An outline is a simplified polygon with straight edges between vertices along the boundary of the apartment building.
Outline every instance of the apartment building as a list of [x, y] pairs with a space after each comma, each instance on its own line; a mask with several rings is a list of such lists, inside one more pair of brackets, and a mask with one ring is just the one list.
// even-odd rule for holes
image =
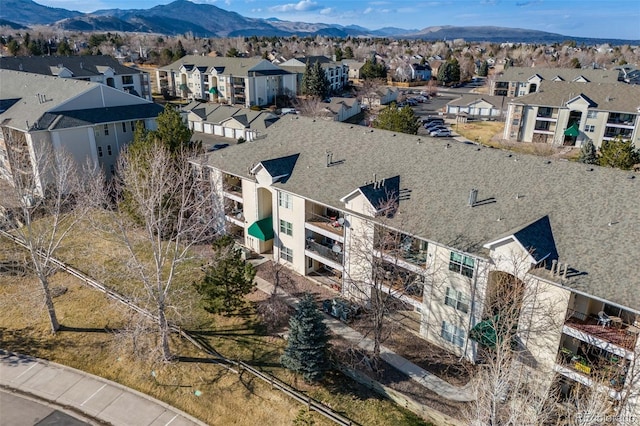
[[518, 67], [510, 67], [490, 82], [490, 94], [497, 96], [517, 97], [526, 95], [537, 92], [542, 81], [555, 81], [589, 83], [617, 83], [620, 79], [620, 72], [616, 70], [590, 69], [560, 68]]
[[[591, 372], [616, 366], [623, 369], [640, 354], [637, 319], [640, 314], [640, 279], [636, 262], [640, 254], [639, 180], [628, 172], [600, 167], [588, 170], [580, 164], [522, 155], [445, 140], [396, 133], [335, 122], [293, 116], [280, 119], [257, 141], [233, 146], [207, 155], [208, 176], [218, 184], [229, 230], [256, 253], [268, 252], [298, 273], [326, 282], [347, 297], [363, 299], [361, 284], [382, 279], [382, 290], [391, 293], [410, 315], [417, 317], [417, 335], [473, 362], [478, 357], [478, 342], [468, 336], [486, 320], [494, 289], [505, 276], [513, 283], [521, 283], [528, 297], [521, 299], [518, 337], [530, 360], [526, 365], [545, 373], [550, 382], [562, 377], [573, 383], [593, 384]], [[622, 373], [608, 389], [613, 398], [620, 398], [619, 385], [626, 379]], [[392, 265], [401, 282], [380, 272], [379, 266]], [[398, 236], [399, 246], [383, 244], [383, 233]], [[598, 323], [599, 313], [616, 319], [616, 327]], [[579, 363], [569, 354], [580, 352], [589, 360]]]
[[163, 111], [162, 107], [140, 97], [129, 94], [103, 84], [15, 71], [0, 70], [1, 85], [0, 98], [0, 177], [10, 181], [15, 171], [31, 171], [38, 180], [42, 178], [35, 163], [40, 149], [47, 147], [64, 150], [73, 156], [80, 165], [88, 159], [100, 165], [108, 176], [113, 175], [118, 153], [121, 148], [132, 141], [135, 125], [140, 121], [149, 129], [156, 129], [156, 117]]
[[190, 103], [181, 109], [185, 114], [188, 127], [195, 132], [194, 139], [198, 139], [198, 136], [202, 134], [219, 136], [225, 138], [237, 140], [241, 138], [247, 141], [251, 141], [257, 138], [265, 132], [267, 128], [278, 120], [280, 117], [268, 111], [256, 111], [246, 108], [239, 108], [235, 106], [195, 102]]
[[302, 78], [306, 69], [307, 61], [311, 67], [315, 62], [319, 62], [324, 71], [328, 81], [331, 93], [341, 93], [348, 84], [349, 76], [349, 65], [344, 62], [336, 62], [324, 56], [311, 56], [307, 57], [301, 57], [293, 58], [282, 63], [278, 64], [278, 66], [297, 75], [297, 90], [299, 94], [301, 91]]
[[97, 55], [95, 56], [68, 56], [64, 57], [54, 56], [41, 56], [27, 57], [23, 56], [11, 57], [0, 57], [0, 69], [4, 69], [38, 74], [62, 78], [66, 78], [103, 84], [125, 92], [148, 100], [152, 100], [149, 74], [139, 69], [125, 66], [113, 57], [105, 55]]
[[274, 105], [277, 95], [297, 96], [296, 75], [260, 58], [235, 58], [188, 55], [171, 64], [156, 70], [158, 88], [159, 92], [191, 100], [202, 100], [220, 103], [235, 104], [247, 107], [254, 106]]
[[600, 83], [574, 83], [543, 81], [538, 92], [510, 100], [508, 106], [504, 135], [505, 140], [546, 143], [558, 146], [580, 146], [590, 139], [598, 149], [604, 140], [612, 140], [619, 137], [625, 140], [631, 140], [636, 147], [640, 147], [640, 86], [621, 83], [614, 84]]

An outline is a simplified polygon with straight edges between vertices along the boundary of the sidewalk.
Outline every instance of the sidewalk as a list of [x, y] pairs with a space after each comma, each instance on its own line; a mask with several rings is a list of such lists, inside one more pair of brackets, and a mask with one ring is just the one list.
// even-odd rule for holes
[[[466, 402], [475, 400], [470, 383], [462, 387], [456, 387], [441, 379], [393, 352], [384, 346], [381, 346], [381, 358], [388, 363], [400, 371], [406, 374], [419, 384], [445, 398], [453, 401]], [[366, 350], [372, 350], [374, 342], [335, 318], [325, 315], [327, 325], [332, 332], [359, 347]], [[260, 277], [255, 278], [258, 289], [268, 294], [273, 292], [273, 285]], [[286, 293], [282, 289], [278, 289], [278, 294], [282, 296], [288, 304], [294, 305], [298, 300], [294, 297]]]
[[202, 422], [162, 402], [134, 390], [87, 373], [47, 361], [21, 355], [13, 354], [0, 349], [0, 386], [17, 390], [60, 407], [67, 408], [85, 415], [89, 418], [116, 426], [142, 425], [157, 426], [165, 425], [178, 426], [207, 426]]

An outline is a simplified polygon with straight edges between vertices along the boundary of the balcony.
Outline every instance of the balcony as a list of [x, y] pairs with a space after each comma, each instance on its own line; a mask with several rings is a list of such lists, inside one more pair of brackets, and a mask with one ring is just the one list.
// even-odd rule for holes
[[626, 324], [623, 322], [621, 317], [610, 317], [613, 321], [608, 325], [604, 325], [598, 322], [597, 316], [587, 314], [574, 311], [570, 311], [563, 328], [563, 333], [620, 356], [627, 357], [633, 356], [633, 352], [635, 347], [640, 329], [632, 325]]
[[232, 176], [225, 176], [223, 180], [223, 195], [228, 198], [239, 202], [243, 202], [242, 184], [240, 179]]
[[607, 122], [607, 127], [613, 127], [629, 129], [633, 129], [635, 125], [636, 119], [636, 115], [630, 114], [610, 113]]
[[612, 397], [617, 398], [617, 393], [622, 390], [628, 373], [629, 363], [626, 359], [604, 352], [593, 347], [580, 348], [575, 352], [563, 345], [558, 353], [556, 364], [556, 371], [574, 380], [589, 386], [596, 384], [604, 386], [608, 391]]
[[408, 235], [391, 231], [380, 230], [375, 247], [387, 258], [394, 258], [420, 268], [426, 268], [428, 242], [415, 238]]
[[633, 134], [633, 127], [626, 128], [616, 127], [612, 127], [608, 123], [603, 137], [603, 139], [607, 140], [611, 140], [619, 137], [625, 140], [631, 139]]
[[305, 222], [305, 228], [312, 231], [331, 238], [335, 239], [340, 242], [344, 242], [345, 219], [337, 214], [329, 216], [330, 215], [317, 214], [311, 212], [307, 214], [307, 218]]
[[343, 259], [342, 244], [329, 240], [325, 240], [321, 242], [315, 240], [314, 237], [308, 237], [306, 241], [305, 251], [305, 255], [320, 262], [329, 266], [334, 269], [342, 271], [343, 267]]
[[552, 121], [556, 122], [558, 117], [557, 113], [558, 112], [551, 108], [539, 108], [537, 112], [536, 120], [545, 121]]

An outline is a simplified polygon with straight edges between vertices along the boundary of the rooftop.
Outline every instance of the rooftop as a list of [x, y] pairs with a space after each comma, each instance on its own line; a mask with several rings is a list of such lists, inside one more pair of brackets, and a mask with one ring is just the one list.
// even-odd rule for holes
[[618, 81], [619, 75], [619, 70], [587, 69], [565, 68], [520, 67], [508, 67], [501, 75], [496, 78], [496, 81], [519, 81], [524, 82], [534, 75], [538, 75], [544, 80], [551, 80], [559, 78], [566, 82], [570, 82], [577, 78], [584, 77], [588, 82], [599, 83], [614, 83]]
[[[400, 207], [389, 223], [403, 231], [446, 246], [484, 257], [483, 244], [547, 216], [560, 262], [568, 263], [574, 272], [567, 278], [567, 286], [640, 312], [640, 276], [637, 269], [637, 260], [640, 256], [640, 176], [625, 171], [524, 155], [447, 140], [416, 136], [297, 116], [279, 120], [267, 130], [265, 138], [208, 154], [208, 163], [215, 168], [252, 180], [249, 170], [262, 161], [300, 154], [288, 179], [272, 186], [335, 208], [344, 209], [341, 198], [372, 181], [399, 176]], [[471, 188], [478, 189], [478, 201], [474, 207], [467, 205]], [[327, 152], [332, 152], [333, 165], [327, 167]]]

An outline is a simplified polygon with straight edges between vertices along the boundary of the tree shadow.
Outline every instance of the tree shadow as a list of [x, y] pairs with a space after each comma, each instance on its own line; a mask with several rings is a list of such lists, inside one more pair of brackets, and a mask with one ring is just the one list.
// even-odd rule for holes
[[53, 350], [56, 344], [53, 340], [43, 338], [34, 333], [32, 328], [17, 329], [9, 329], [2, 327], [0, 329], [0, 341], [4, 350], [17, 353], [27, 353], [34, 356], [38, 356], [43, 353]]
[[100, 328], [92, 328], [88, 327], [84, 328], [82, 327], [72, 327], [66, 326], [61, 324], [58, 332], [67, 332], [90, 333], [115, 333], [123, 330], [108, 327]]

